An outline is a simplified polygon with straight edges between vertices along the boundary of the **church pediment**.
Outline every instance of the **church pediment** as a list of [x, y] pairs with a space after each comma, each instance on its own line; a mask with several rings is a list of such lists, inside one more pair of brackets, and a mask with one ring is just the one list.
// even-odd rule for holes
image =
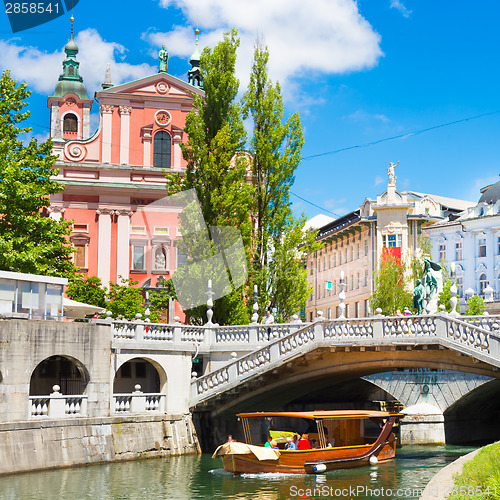
[[112, 87], [97, 93], [98, 100], [104, 97], [111, 97], [119, 94], [123, 94], [150, 97], [160, 97], [191, 98], [192, 94], [204, 95], [203, 91], [166, 73], [158, 73], [148, 77]]

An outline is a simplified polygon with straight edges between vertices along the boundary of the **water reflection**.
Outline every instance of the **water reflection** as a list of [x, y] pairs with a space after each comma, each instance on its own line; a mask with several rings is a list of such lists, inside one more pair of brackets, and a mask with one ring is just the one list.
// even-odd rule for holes
[[[390, 463], [379, 466], [347, 470], [332, 471], [324, 475], [303, 475], [262, 474], [234, 476], [223, 471], [221, 462], [212, 460], [210, 456], [187, 456], [99, 465], [0, 477], [0, 500], [28, 500], [49, 499], [76, 500], [85, 499], [98, 500], [111, 499], [124, 500], [163, 499], [181, 500], [238, 499], [279, 500], [293, 498], [302, 498], [309, 493], [309, 498], [406, 499], [418, 498], [418, 494], [437, 471], [448, 463], [474, 449], [469, 447], [405, 447], [397, 451], [397, 458]], [[398, 489], [404, 490], [404, 495], [396, 495]], [[389, 488], [394, 494], [385, 495]], [[384, 487], [384, 496], [380, 494]]]

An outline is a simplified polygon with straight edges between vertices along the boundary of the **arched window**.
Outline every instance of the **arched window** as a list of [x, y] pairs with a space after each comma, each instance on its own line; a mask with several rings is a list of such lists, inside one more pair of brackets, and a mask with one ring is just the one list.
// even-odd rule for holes
[[479, 282], [480, 294], [482, 294], [484, 293], [484, 289], [486, 288], [488, 284], [486, 276], [486, 274], [482, 273], [479, 278]]
[[165, 131], [160, 131], [155, 134], [154, 139], [154, 147], [153, 162], [153, 166], [159, 168], [171, 168], [171, 137], [169, 133]]
[[78, 130], [78, 121], [77, 116], [71, 113], [69, 113], [64, 116], [63, 125], [63, 132], [77, 132]]

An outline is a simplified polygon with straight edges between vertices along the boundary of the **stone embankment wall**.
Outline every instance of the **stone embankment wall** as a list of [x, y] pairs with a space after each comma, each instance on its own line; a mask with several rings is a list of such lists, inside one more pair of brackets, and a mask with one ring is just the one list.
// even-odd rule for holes
[[0, 474], [5, 474], [46, 469], [144, 458], [148, 458], [201, 452], [190, 414], [168, 415], [95, 418], [77, 418], [54, 420], [14, 422], [0, 424]]

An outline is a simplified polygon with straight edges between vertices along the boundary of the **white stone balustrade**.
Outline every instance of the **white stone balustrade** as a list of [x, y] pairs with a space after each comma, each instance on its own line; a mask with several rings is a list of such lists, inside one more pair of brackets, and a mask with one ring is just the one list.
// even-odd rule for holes
[[134, 393], [128, 394], [113, 394], [113, 400], [114, 412], [121, 414], [125, 413], [136, 414], [154, 412], [164, 413], [166, 405], [166, 395], [161, 393], [142, 393], [140, 384], [136, 384]]
[[496, 318], [482, 317], [475, 320], [479, 325], [463, 321], [445, 313], [434, 315], [403, 317], [386, 317], [380, 314], [372, 318], [324, 320], [320, 318], [312, 324], [303, 324], [301, 329], [270, 341], [264, 346], [240, 358], [229, 361], [227, 365], [202, 377], [193, 379], [191, 387], [191, 404], [194, 405], [224, 391], [235, 387], [244, 379], [261, 374], [278, 366], [300, 353], [304, 354], [318, 347], [327, 347], [337, 345], [388, 345], [407, 344], [410, 338], [412, 343], [425, 344], [442, 344], [457, 351], [494, 364], [500, 367], [500, 346], [499, 323]]
[[60, 393], [60, 386], [54, 385], [52, 393], [48, 396], [29, 396], [31, 410], [29, 415], [33, 418], [39, 417], [54, 418], [60, 418], [76, 416], [87, 416], [87, 395], [64, 395]]

